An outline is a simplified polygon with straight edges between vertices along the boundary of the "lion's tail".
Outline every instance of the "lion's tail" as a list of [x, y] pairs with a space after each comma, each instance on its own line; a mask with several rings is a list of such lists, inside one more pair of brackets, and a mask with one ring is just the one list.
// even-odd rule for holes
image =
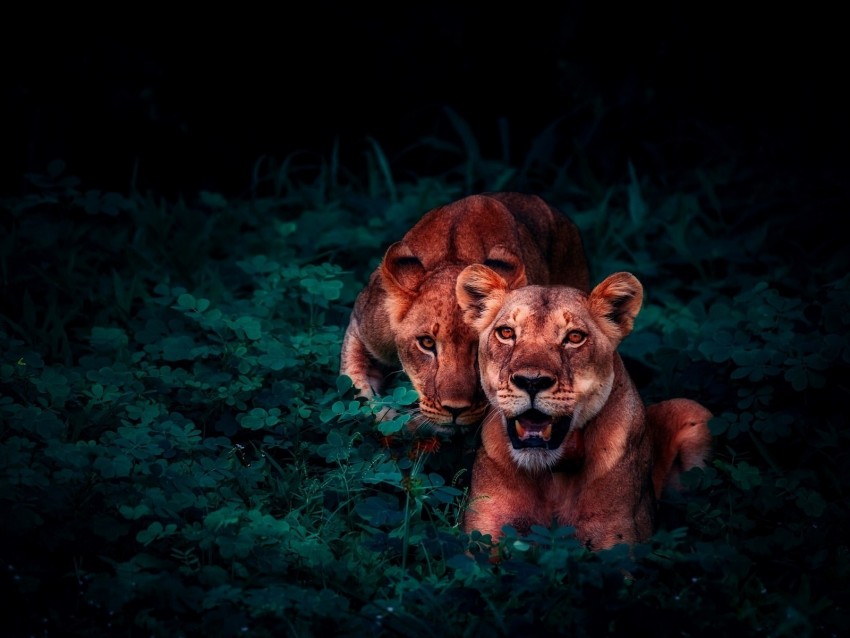
[[653, 481], [656, 497], [660, 497], [665, 490], [669, 489], [679, 491], [683, 490], [680, 475], [684, 472], [695, 467], [705, 467], [711, 453], [712, 439], [708, 424], [713, 415], [710, 411], [696, 401], [682, 398], [675, 398], [647, 406], [647, 422], [653, 437], [655, 457], [653, 469]]

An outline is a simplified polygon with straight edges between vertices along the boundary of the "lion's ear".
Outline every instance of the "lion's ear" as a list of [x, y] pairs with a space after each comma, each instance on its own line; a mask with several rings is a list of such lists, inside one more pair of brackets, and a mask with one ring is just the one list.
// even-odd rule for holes
[[609, 337], [619, 340], [630, 334], [633, 328], [635, 318], [640, 310], [643, 298], [643, 286], [635, 276], [627, 272], [620, 272], [611, 275], [596, 286], [590, 293], [589, 302], [591, 311], [602, 320], [600, 325]]
[[512, 251], [502, 245], [495, 245], [489, 252], [483, 264], [499, 274], [507, 283], [510, 289], [515, 289], [526, 285], [527, 281], [524, 264], [522, 260]]
[[426, 275], [426, 271], [421, 261], [415, 256], [407, 245], [400, 241], [391, 245], [387, 250], [381, 264], [381, 272], [387, 292], [392, 296], [402, 295], [407, 296], [413, 295], [418, 289]]
[[475, 264], [467, 267], [459, 274], [456, 284], [456, 296], [465, 322], [480, 333], [491, 322], [502, 306], [506, 295], [510, 289], [508, 284], [502, 276], [492, 269], [481, 264]]

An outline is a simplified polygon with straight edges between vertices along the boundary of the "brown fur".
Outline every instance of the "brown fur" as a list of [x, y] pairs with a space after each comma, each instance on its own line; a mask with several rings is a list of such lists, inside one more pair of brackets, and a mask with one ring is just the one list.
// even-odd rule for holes
[[707, 424], [713, 416], [711, 412], [696, 401], [683, 398], [675, 398], [647, 406], [646, 411], [647, 423], [654, 434], [653, 439], [654, 449], [653, 480], [656, 496], [660, 498], [665, 490], [682, 491], [681, 474], [691, 468], [704, 466], [712, 440]]
[[570, 287], [530, 286], [513, 291], [499, 274], [483, 265], [472, 265], [459, 274], [456, 293], [467, 324], [480, 334], [479, 361], [483, 390], [494, 408], [482, 424], [482, 441], [473, 466], [469, 506], [463, 523], [466, 531], [478, 530], [498, 540], [503, 526], [509, 524], [525, 533], [532, 524], [550, 525], [553, 521], [575, 527], [578, 538], [593, 550], [646, 540], [655, 530], [656, 501], [665, 487], [677, 485], [679, 472], [704, 464], [710, 451], [709, 412], [699, 404], [682, 398], [666, 401], [646, 411], [616, 349], [630, 332], [643, 300], [642, 284], [630, 273], [613, 273], [588, 294]]
[[391, 245], [356, 302], [343, 340], [339, 373], [349, 376], [362, 396], [370, 398], [384, 390], [386, 375], [403, 368], [420, 397], [418, 425], [426, 424], [434, 430], [451, 433], [457, 426], [477, 425], [489, 406], [477, 382], [477, 333], [464, 323], [455, 296], [455, 278], [464, 267], [473, 263], [488, 264], [499, 272], [512, 288], [530, 283], [571, 285], [586, 291], [589, 287], [589, 275], [579, 231], [571, 220], [535, 195], [501, 192], [470, 196], [430, 211], [398, 242]]

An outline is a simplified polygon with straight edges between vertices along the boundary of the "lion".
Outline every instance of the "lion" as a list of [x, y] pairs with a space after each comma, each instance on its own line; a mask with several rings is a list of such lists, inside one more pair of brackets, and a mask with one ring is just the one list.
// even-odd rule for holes
[[403, 370], [419, 396], [418, 417], [410, 422], [411, 430], [423, 426], [434, 433], [452, 435], [467, 427], [479, 424], [489, 405], [479, 385], [477, 366], [477, 333], [464, 323], [455, 295], [456, 276], [469, 264], [488, 264], [512, 289], [529, 283], [566, 285], [589, 290], [589, 270], [579, 230], [572, 220], [537, 196], [512, 192], [494, 192], [469, 196], [427, 212], [399, 241], [390, 245], [378, 267], [356, 299], [341, 347], [340, 374], [350, 377], [361, 398], [372, 399], [386, 388], [388, 376]]
[[577, 539], [592, 551], [645, 541], [655, 532], [657, 502], [665, 489], [680, 489], [680, 473], [706, 464], [711, 449], [710, 412], [699, 403], [678, 397], [646, 408], [616, 349], [631, 331], [643, 299], [643, 286], [631, 272], [612, 273], [588, 293], [572, 287], [530, 285], [513, 291], [501, 275], [483, 264], [467, 266], [458, 276], [455, 292], [466, 323], [480, 336], [479, 363], [482, 388], [493, 408], [482, 423], [481, 440], [473, 465], [468, 506], [462, 523], [467, 534], [476, 530], [498, 541], [506, 524], [525, 534], [533, 524], [548, 525], [554, 523], [574, 527]]

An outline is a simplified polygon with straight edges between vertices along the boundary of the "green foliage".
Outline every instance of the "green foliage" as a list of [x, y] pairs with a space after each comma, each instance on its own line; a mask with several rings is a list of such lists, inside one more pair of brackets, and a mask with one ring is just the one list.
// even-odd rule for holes
[[581, 225], [596, 280], [617, 269], [633, 271], [646, 286], [646, 304], [622, 350], [652, 372], [640, 389], [648, 402], [674, 396], [696, 397], [714, 411], [715, 456], [709, 467], [683, 476], [690, 493], [662, 503], [662, 526], [648, 543], [591, 554], [574, 540], [571, 528], [537, 526], [524, 538], [508, 527], [502, 542], [460, 532], [474, 432], [463, 442], [416, 438], [406, 434], [417, 396], [402, 376], [385, 396], [366, 402], [354, 396], [350, 379], [337, 375], [340, 341], [354, 297], [385, 249], [428, 209], [472, 190], [519, 188], [554, 170], [541, 146], [521, 169], [483, 158], [469, 127], [453, 113], [447, 115], [460, 141], [422, 141], [464, 160], [441, 177], [395, 181], [392, 164], [373, 141], [368, 178], [348, 180], [334, 158], [307, 180], [290, 161], [257, 174], [251, 197], [236, 202], [207, 191], [190, 203], [83, 189], [59, 161], [31, 179], [30, 195], [6, 199], [0, 246], [3, 286], [0, 326], [0, 491], [5, 602], [16, 610], [8, 635], [349, 635], [619, 635], [651, 622], [653, 635], [837, 635], [846, 626], [850, 579], [846, 418], [850, 281], [842, 257], [817, 261], [793, 242], [776, 244], [723, 164], [661, 189], [631, 167], [627, 181], [602, 190], [590, 177], [580, 184], [562, 178], [542, 193]]

